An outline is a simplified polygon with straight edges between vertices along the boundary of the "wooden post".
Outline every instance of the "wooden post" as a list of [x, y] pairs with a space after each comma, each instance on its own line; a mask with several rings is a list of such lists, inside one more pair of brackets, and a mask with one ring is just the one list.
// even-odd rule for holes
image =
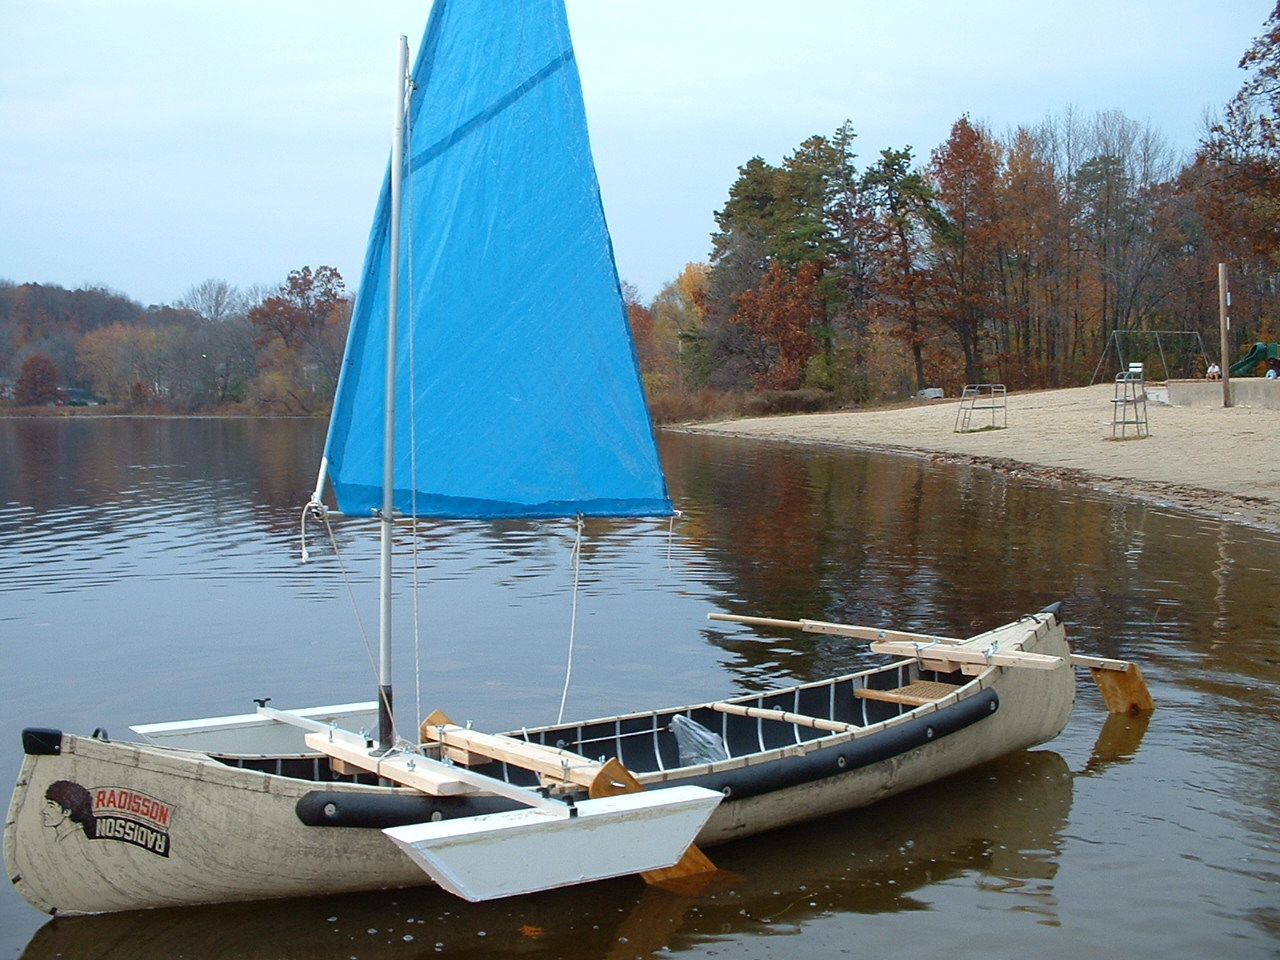
[[1221, 381], [1224, 407], [1231, 407], [1230, 384], [1230, 348], [1229, 335], [1230, 321], [1228, 313], [1230, 296], [1228, 286], [1227, 263], [1218, 263], [1218, 274], [1220, 325]]

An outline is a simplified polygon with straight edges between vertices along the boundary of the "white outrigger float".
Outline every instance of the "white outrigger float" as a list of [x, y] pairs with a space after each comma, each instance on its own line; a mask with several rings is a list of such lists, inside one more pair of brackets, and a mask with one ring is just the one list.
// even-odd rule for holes
[[[22, 732], [25, 757], [4, 827], [4, 857], [13, 884], [39, 910], [66, 915], [436, 884], [470, 900], [485, 900], [633, 873], [663, 883], [715, 870], [699, 847], [855, 808], [1055, 737], [1067, 722], [1076, 694], [1073, 664], [1093, 667], [1113, 710], [1151, 709], [1136, 666], [1071, 655], [1056, 607], [964, 640], [829, 623], [714, 616], [758, 625], [865, 639], [891, 662], [851, 675], [713, 702], [486, 735], [432, 713], [408, 738], [394, 723], [390, 678], [391, 525], [406, 517], [476, 518], [669, 515], [671, 511], [648, 419], [595, 178], [563, 0], [436, 0], [413, 74], [402, 37], [393, 160], [372, 230], [312, 514], [338, 515], [321, 504], [327, 484], [343, 516], [374, 518], [382, 528], [382, 649], [376, 702], [286, 711], [266, 707], [238, 716], [134, 727], [142, 743], [35, 728]], [[420, 230], [401, 254], [401, 204]]]

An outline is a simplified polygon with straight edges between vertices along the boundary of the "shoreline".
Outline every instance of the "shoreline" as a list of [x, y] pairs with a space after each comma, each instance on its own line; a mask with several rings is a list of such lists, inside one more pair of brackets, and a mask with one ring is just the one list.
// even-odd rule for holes
[[1078, 488], [1280, 534], [1280, 411], [1253, 407], [1175, 407], [1154, 399], [1148, 400], [1149, 437], [1112, 439], [1113, 383], [1007, 395], [1007, 427], [955, 433], [959, 399], [920, 401], [906, 406], [677, 425], [671, 429], [716, 435], [835, 447], [980, 467], [1041, 485]]

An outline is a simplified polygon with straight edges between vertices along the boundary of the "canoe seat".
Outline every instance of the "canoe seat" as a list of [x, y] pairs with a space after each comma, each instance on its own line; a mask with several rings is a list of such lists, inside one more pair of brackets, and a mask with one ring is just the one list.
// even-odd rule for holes
[[958, 685], [934, 681], [917, 680], [904, 686], [886, 690], [867, 688], [854, 689], [854, 696], [858, 698], [900, 703], [915, 706], [931, 703], [943, 699], [958, 689]]

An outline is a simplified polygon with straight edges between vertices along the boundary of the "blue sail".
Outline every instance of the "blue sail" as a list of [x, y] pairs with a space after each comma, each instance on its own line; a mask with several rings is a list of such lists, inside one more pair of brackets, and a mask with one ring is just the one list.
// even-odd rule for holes
[[[403, 188], [395, 440], [395, 508], [406, 515], [459, 518], [670, 515], [671, 509], [648, 416], [588, 140], [583, 101], [563, 0], [436, 0], [412, 75]], [[325, 453], [338, 508], [348, 515], [369, 515], [381, 507], [390, 189], [384, 181], [358, 291]]]

